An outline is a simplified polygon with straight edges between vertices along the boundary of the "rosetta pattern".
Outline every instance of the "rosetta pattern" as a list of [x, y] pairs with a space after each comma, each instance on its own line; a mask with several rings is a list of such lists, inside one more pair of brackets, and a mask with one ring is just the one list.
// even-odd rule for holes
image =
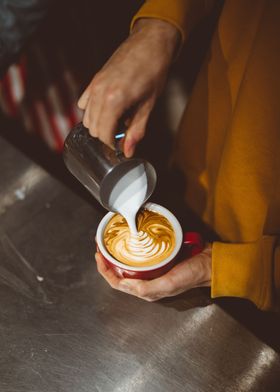
[[115, 214], [106, 226], [104, 234], [104, 243], [109, 253], [117, 260], [127, 265], [136, 266], [148, 266], [156, 264], [167, 258], [172, 252], [175, 246], [175, 236], [174, 231], [169, 221], [163, 216], [155, 212], [143, 209], [139, 212], [137, 218], [137, 222], [138, 236], [132, 235], [125, 219], [120, 214]]

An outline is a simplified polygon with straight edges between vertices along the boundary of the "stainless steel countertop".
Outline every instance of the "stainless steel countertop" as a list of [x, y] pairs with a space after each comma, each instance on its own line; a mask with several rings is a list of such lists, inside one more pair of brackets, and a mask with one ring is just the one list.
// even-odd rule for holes
[[101, 217], [92, 206], [81, 199], [0, 138], [0, 392], [132, 392], [229, 391], [280, 391], [280, 363], [279, 354], [259, 339], [218, 305], [210, 302], [206, 291], [198, 289], [178, 297], [154, 303], [148, 303], [133, 297], [112, 290], [97, 273], [93, 259], [95, 230]]

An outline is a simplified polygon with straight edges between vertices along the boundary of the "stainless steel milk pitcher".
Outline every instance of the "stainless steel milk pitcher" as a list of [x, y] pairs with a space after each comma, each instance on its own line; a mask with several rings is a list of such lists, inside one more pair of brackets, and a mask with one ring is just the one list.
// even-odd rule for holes
[[114, 150], [103, 143], [97, 138], [92, 137], [82, 123], [79, 123], [71, 130], [65, 141], [64, 146], [63, 157], [66, 165], [69, 170], [89, 191], [106, 209], [115, 211], [109, 202], [110, 196], [116, 185], [123, 176], [128, 175], [129, 181], [135, 182], [138, 171], [132, 169], [140, 167], [145, 171], [147, 178], [147, 189], [145, 201], [149, 198], [155, 188], [156, 180], [156, 173], [154, 167], [147, 161], [137, 158], [127, 158], [118, 150]]

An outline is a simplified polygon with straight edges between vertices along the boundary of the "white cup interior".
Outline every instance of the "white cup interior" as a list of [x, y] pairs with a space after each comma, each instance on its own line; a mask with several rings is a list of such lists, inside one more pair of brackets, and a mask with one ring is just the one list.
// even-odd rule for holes
[[104, 244], [103, 240], [103, 236], [104, 230], [107, 224], [115, 213], [114, 212], [110, 212], [105, 215], [99, 224], [97, 229], [96, 238], [97, 244], [101, 252], [105, 258], [115, 265], [123, 269], [134, 271], [146, 271], [150, 270], [157, 269], [167, 264], [175, 258], [180, 249], [182, 245], [183, 239], [183, 234], [181, 226], [177, 219], [169, 210], [162, 206], [154, 203], [149, 202], [145, 203], [143, 207], [147, 209], [158, 213], [166, 217], [171, 224], [174, 230], [175, 234], [175, 246], [173, 252], [164, 260], [154, 265], [150, 266], [130, 266], [120, 262], [113, 257], [107, 250]]

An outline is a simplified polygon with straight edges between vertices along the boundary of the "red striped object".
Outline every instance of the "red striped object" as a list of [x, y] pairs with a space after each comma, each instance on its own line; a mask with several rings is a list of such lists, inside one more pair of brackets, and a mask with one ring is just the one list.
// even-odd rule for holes
[[77, 122], [81, 121], [82, 116], [82, 112], [77, 108], [76, 104], [78, 97], [78, 84], [75, 79], [70, 70], [61, 59], [61, 53], [58, 54], [54, 49], [52, 56], [48, 56], [44, 49], [38, 46], [33, 45], [21, 59], [18, 63], [11, 66], [4, 77], [0, 82], [0, 106], [2, 110], [7, 116], [16, 117], [24, 124], [27, 131], [38, 133], [50, 148], [57, 151], [62, 151], [64, 141], [69, 131]]

